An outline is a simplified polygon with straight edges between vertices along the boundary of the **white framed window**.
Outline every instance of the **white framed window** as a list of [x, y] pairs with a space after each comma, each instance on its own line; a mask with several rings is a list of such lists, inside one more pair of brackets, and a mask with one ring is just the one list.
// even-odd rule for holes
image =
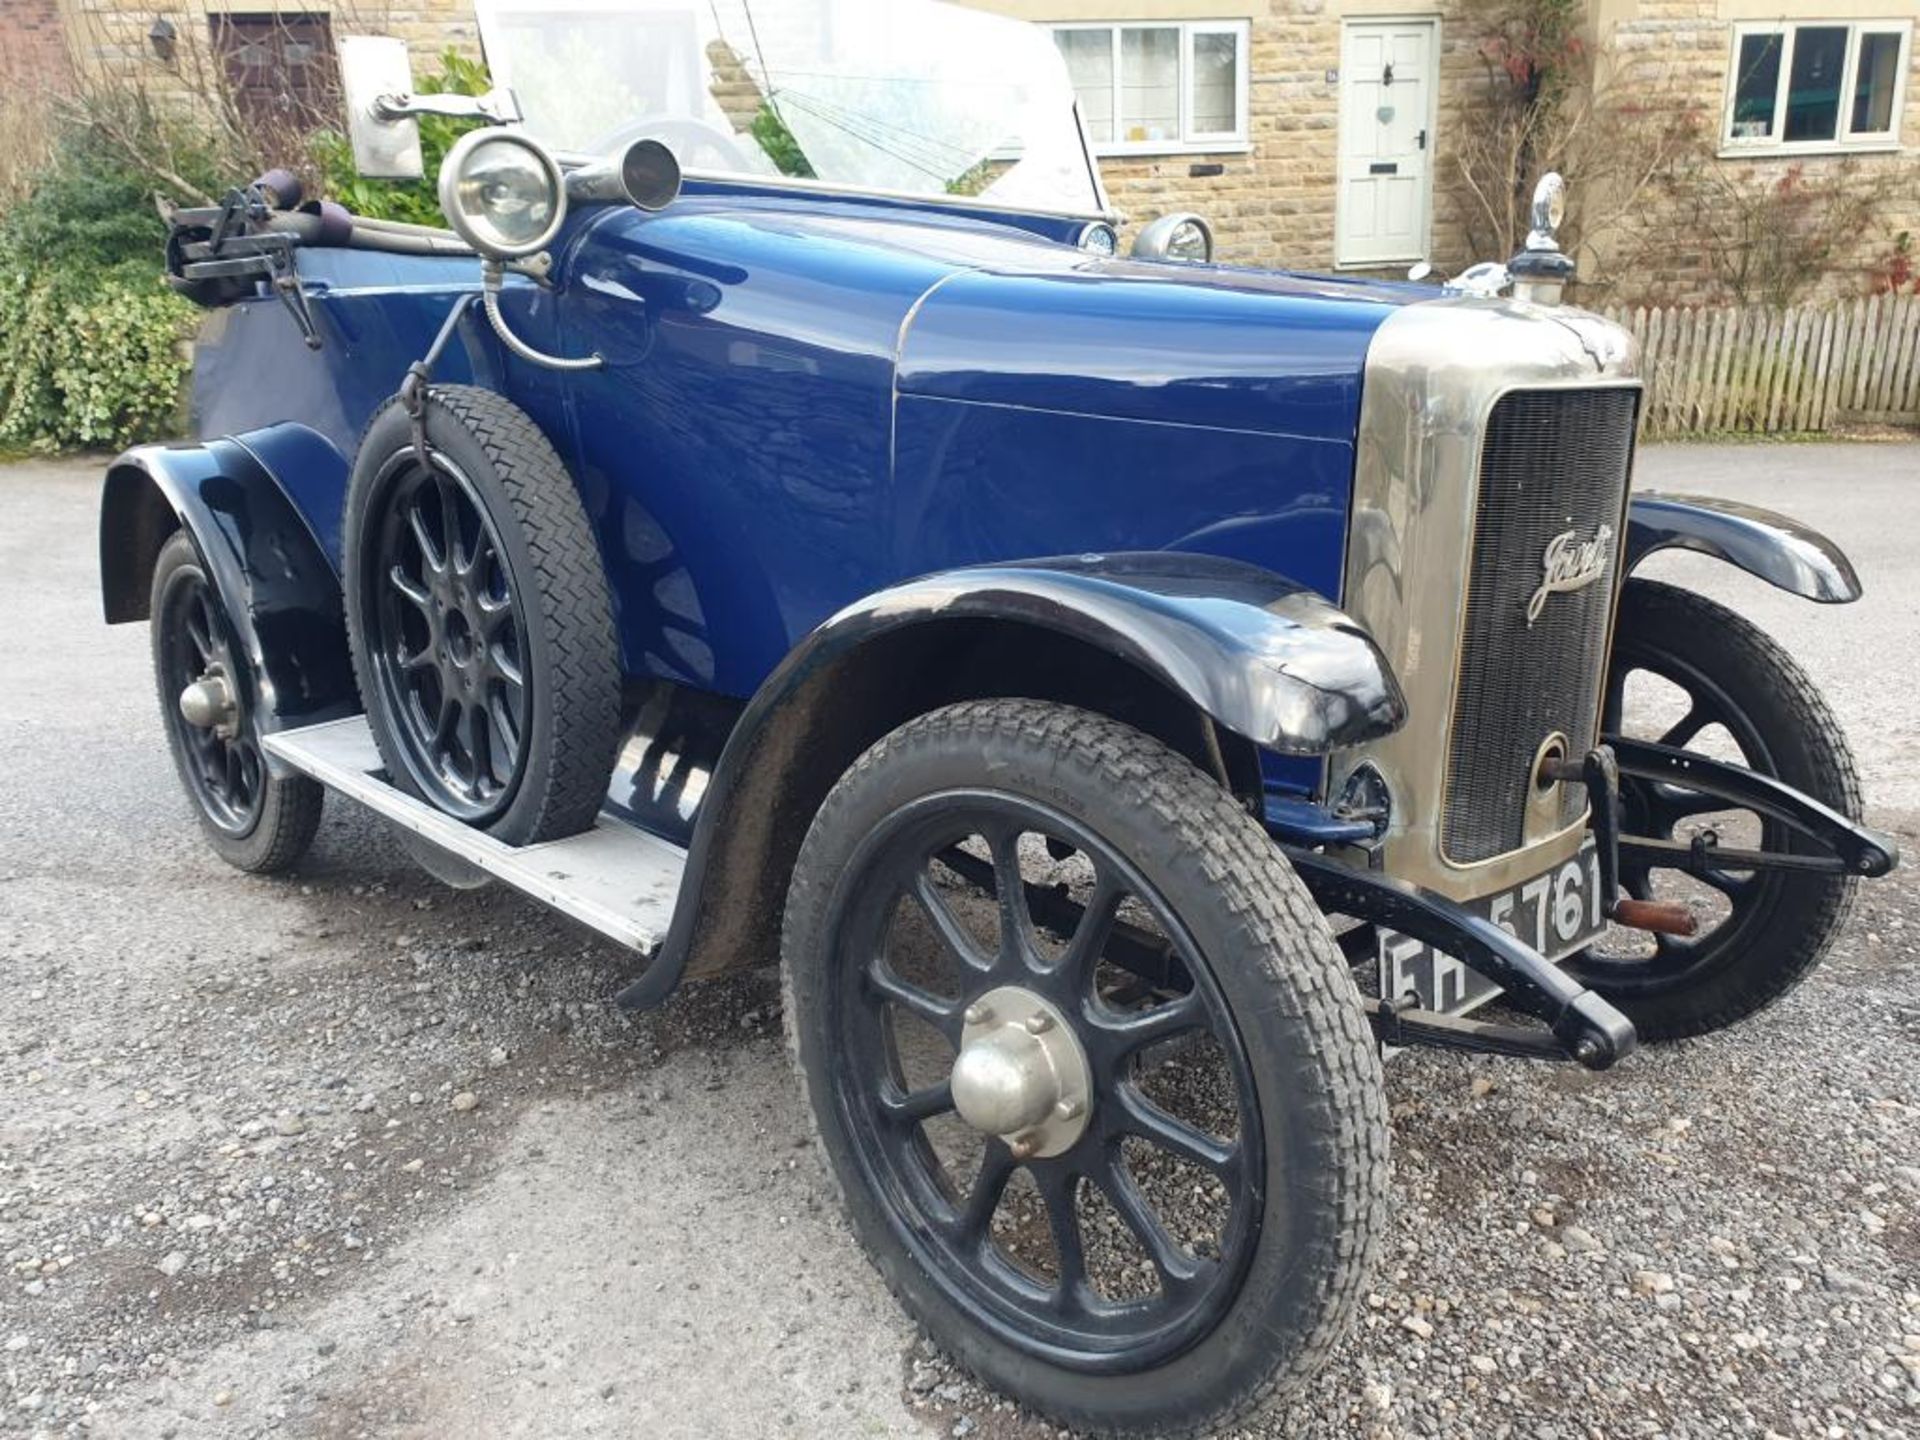
[[1249, 24], [1244, 20], [1195, 22], [1063, 23], [1051, 27], [1072, 79], [1089, 139], [1099, 155], [1232, 151], [1248, 148]]
[[1739, 24], [1734, 27], [1723, 136], [1723, 154], [1809, 154], [1853, 150], [1898, 148], [1912, 25], [1908, 21], [1821, 21]]

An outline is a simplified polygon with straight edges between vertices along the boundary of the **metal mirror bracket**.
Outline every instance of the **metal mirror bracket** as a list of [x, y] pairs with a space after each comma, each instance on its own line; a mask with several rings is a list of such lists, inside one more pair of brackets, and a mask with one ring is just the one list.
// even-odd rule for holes
[[444, 93], [415, 94], [408, 90], [378, 95], [373, 102], [374, 113], [379, 119], [392, 123], [423, 115], [440, 116], [459, 119], [482, 119], [494, 125], [518, 124], [524, 117], [513, 91], [495, 88], [479, 96]]
[[415, 94], [413, 88], [409, 54], [404, 40], [385, 36], [348, 36], [338, 40], [338, 57], [351, 145], [358, 173], [368, 178], [412, 180], [422, 178], [424, 169], [416, 116], [429, 115], [484, 120], [496, 125], [517, 123], [524, 117], [512, 90], [496, 89], [478, 97], [453, 94]]

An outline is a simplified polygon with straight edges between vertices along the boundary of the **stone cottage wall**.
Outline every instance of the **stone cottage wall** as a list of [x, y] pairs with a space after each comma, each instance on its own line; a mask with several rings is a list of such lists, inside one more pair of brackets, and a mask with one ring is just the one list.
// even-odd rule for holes
[[[1194, 210], [1214, 222], [1218, 255], [1231, 263], [1326, 269], [1334, 265], [1338, 154], [1339, 87], [1326, 78], [1341, 65], [1342, 19], [1433, 14], [1440, 20], [1440, 72], [1433, 162], [1436, 174], [1431, 259], [1455, 268], [1470, 258], [1463, 229], [1442, 183], [1462, 100], [1480, 84], [1485, 71], [1477, 55], [1477, 39], [1456, 0], [1433, 7], [1352, 0], [1271, 0], [1251, 7], [1244, 3], [1102, 0], [1091, 8], [1074, 0], [972, 0], [982, 7], [1031, 19], [1245, 18], [1250, 26], [1249, 152], [1104, 158], [1100, 165], [1111, 198], [1135, 226], [1172, 210]], [[1219, 175], [1196, 175], [1195, 169], [1220, 166]]]
[[57, 0], [7, 0], [0, 8], [0, 85], [11, 91], [21, 88], [39, 88], [56, 86], [66, 73], [69, 55]]
[[[1463, 0], [1409, 6], [1393, 0], [968, 0], [975, 5], [1028, 19], [1246, 19], [1250, 28], [1250, 146], [1242, 152], [1111, 158], [1101, 162], [1111, 197], [1136, 226], [1171, 210], [1198, 210], [1214, 222], [1222, 260], [1319, 269], [1333, 266], [1338, 150], [1338, 86], [1327, 78], [1340, 64], [1343, 19], [1431, 14], [1441, 21], [1431, 260], [1449, 270], [1488, 256], [1472, 254], [1452, 181], [1453, 145], [1472, 124], [1487, 73], [1478, 52], [1481, 36]], [[8, 0], [0, 30], [0, 74], [10, 65], [37, 70], [59, 62], [53, 6], [60, 6], [71, 52], [83, 66], [134, 68], [158, 91], [187, 89], [193, 66], [210, 60], [208, 14], [222, 7], [199, 0], [153, 8], [149, 0]], [[1661, 105], [1703, 116], [1713, 132], [1724, 101], [1733, 20], [1761, 14], [1777, 0], [1594, 0], [1597, 39], [1621, 73], [1623, 103]], [[1893, 189], [1880, 223], [1864, 232], [1819, 286], [1828, 293], [1858, 294], [1901, 228], [1920, 232], [1920, 46], [1915, 44], [1905, 98], [1904, 152], [1845, 161], [1859, 177], [1879, 177]], [[1638, 209], [1652, 229], [1673, 240], [1627, 256], [1601, 251], [1602, 266], [1620, 273], [1608, 299], [1696, 302], [1720, 299], [1704, 256], [1684, 223], [1686, 198], [1649, 193]], [[411, 43], [417, 73], [426, 74], [449, 44], [471, 55], [479, 50], [470, 0], [291, 0], [289, 13], [329, 13], [336, 33], [376, 32], [400, 35]], [[1820, 155], [1796, 160], [1707, 160], [1765, 184], [1798, 164], [1809, 177], [1832, 173], [1843, 161]], [[1795, 0], [1794, 17], [1830, 13], [1847, 17], [1912, 14], [1912, 0]], [[183, 53], [170, 67], [155, 59], [146, 35], [161, 15], [174, 22]], [[275, 8], [275, 0], [232, 0], [231, 9], [252, 15]]]
[[[1899, 231], [1909, 231], [1920, 249], [1920, 38], [1911, 48], [1901, 134], [1905, 149], [1896, 153], [1761, 158], [1716, 156], [1732, 56], [1731, 32], [1735, 21], [1778, 19], [1782, 7], [1768, 0], [1628, 0], [1615, 15], [1603, 15], [1601, 38], [1627, 85], [1622, 94], [1633, 102], [1693, 113], [1703, 127], [1696, 161], [1756, 186], [1775, 185], [1795, 166], [1810, 180], [1845, 175], [1853, 185], [1882, 185], [1887, 193], [1877, 219], [1835, 258], [1801, 298], [1812, 300], [1865, 294], [1871, 269], [1886, 258]], [[1733, 299], [1715, 280], [1709, 259], [1687, 222], [1691, 197], [1653, 190], [1645, 195], [1644, 215], [1670, 242], [1639, 254], [1619, 286], [1624, 300], [1700, 305]], [[1783, 11], [1790, 20], [1915, 18], [1913, 0], [1803, 0]]]
[[[480, 42], [470, 0], [244, 0], [210, 4], [203, 0], [155, 5], [145, 0], [26, 0], [27, 4], [58, 3], [64, 15], [70, 47], [76, 61], [90, 71], [136, 75], [157, 94], [184, 97], [196, 89], [196, 72], [212, 61], [210, 16], [220, 13], [254, 16], [282, 12], [292, 15], [328, 15], [335, 35], [374, 33], [399, 36], [409, 41], [416, 77], [435, 70], [439, 55], [450, 46], [477, 57]], [[178, 37], [175, 58], [169, 63], [157, 57], [147, 36], [160, 17], [171, 21]]]
[[[1338, 132], [1338, 89], [1325, 78], [1340, 65], [1341, 15], [1408, 12], [1383, 0], [1260, 0], [1115, 0], [1101, 18], [1163, 15], [1248, 19], [1251, 28], [1250, 152], [1107, 159], [1102, 166], [1114, 202], [1139, 224], [1173, 209], [1196, 209], [1215, 221], [1221, 257], [1234, 262], [1326, 268], [1333, 264]], [[477, 31], [469, 0], [298, 0], [278, 6], [271, 0], [152, 5], [146, 0], [25, 0], [27, 6], [63, 4], [76, 56], [91, 69], [133, 70], [160, 94], [191, 92], [195, 68], [211, 62], [208, 16], [225, 8], [241, 13], [326, 13], [333, 18], [335, 34], [373, 32], [398, 35], [410, 41], [417, 75], [429, 71], [446, 45], [477, 54]], [[1447, 23], [1458, 16], [1454, 0], [1441, 6], [1441, 74], [1434, 165], [1443, 168], [1461, 86], [1476, 83], [1482, 70], [1466, 27]], [[1435, 262], [1456, 265], [1469, 258], [1442, 184], [1435, 183]], [[172, 21], [180, 37], [180, 54], [170, 66], [155, 58], [146, 35], [161, 15]], [[1030, 0], [971, 0], [981, 6], [1034, 18], [1053, 18], [1059, 6]], [[1195, 168], [1215, 165], [1220, 175], [1194, 175]]]

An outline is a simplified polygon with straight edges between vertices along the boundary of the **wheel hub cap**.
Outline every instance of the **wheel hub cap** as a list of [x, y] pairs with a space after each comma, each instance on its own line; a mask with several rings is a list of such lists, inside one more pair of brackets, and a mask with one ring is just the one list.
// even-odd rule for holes
[[183, 689], [178, 702], [182, 716], [197, 729], [214, 731], [224, 736], [232, 731], [237, 712], [232, 688], [223, 672], [217, 666]]
[[950, 1077], [955, 1111], [975, 1130], [1002, 1138], [1019, 1158], [1045, 1158], [1063, 1153], [1079, 1139], [1087, 1124], [1090, 1101], [1089, 1066], [1079, 1043], [1061, 1011], [1032, 991], [1006, 985], [983, 995], [965, 1011], [962, 1037]]

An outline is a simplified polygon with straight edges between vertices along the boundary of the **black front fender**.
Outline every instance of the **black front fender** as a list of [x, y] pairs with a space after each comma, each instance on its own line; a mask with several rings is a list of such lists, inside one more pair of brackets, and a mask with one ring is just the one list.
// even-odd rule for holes
[[667, 996], [685, 973], [701, 975], [772, 956], [788, 877], [807, 827], [832, 784], [869, 745], [916, 714], [961, 699], [1015, 695], [1102, 709], [1178, 745], [1178, 716], [1201, 717], [1230, 733], [1257, 790], [1256, 746], [1296, 754], [1321, 754], [1390, 733], [1405, 720], [1406, 702], [1388, 663], [1366, 631], [1323, 597], [1257, 566], [1171, 551], [1039, 559], [950, 571], [914, 580], [867, 597], [831, 618], [802, 642], [755, 694], [728, 739], [697, 818], [673, 926], [661, 952], [621, 1001], [642, 1008]]
[[100, 521], [101, 582], [105, 617], [110, 624], [148, 619], [153, 564], [164, 542], [177, 528], [185, 528], [229, 612], [238, 645], [248, 661], [256, 693], [248, 697], [263, 733], [352, 715], [360, 709], [348, 652], [340, 581], [325, 553], [274, 478], [246, 448], [230, 439], [184, 447], [138, 446], [115, 459], [105, 478]]
[[1629, 573], [1651, 554], [1674, 547], [1714, 556], [1794, 594], [1822, 603], [1845, 603], [1859, 599], [1863, 589], [1847, 557], [1832, 540], [1788, 517], [1743, 503], [1714, 497], [1648, 493], [1635, 496], [1630, 503], [1626, 558]]
[[1406, 703], [1391, 668], [1369, 634], [1323, 596], [1266, 570], [1238, 561], [1174, 551], [1046, 558], [950, 571], [902, 584], [862, 600], [824, 623], [767, 684], [794, 685], [813, 669], [881, 635], [911, 625], [970, 619], [1008, 620], [1063, 634], [1125, 660], [1180, 694], [1226, 729], [1282, 754], [1319, 755], [1392, 733], [1405, 719]]

